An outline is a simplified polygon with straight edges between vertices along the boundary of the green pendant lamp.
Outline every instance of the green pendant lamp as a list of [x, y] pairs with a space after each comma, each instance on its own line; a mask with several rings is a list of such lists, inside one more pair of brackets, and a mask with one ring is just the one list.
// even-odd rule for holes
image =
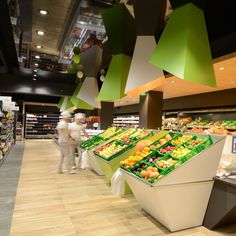
[[60, 110], [61, 112], [67, 110], [68, 110], [74, 107], [75, 106], [71, 103], [70, 99], [71, 101], [71, 97], [62, 97], [57, 106]]
[[136, 36], [135, 21], [133, 17], [125, 6], [124, 4], [118, 4], [111, 8], [102, 11], [102, 16], [108, 38], [108, 42], [112, 50], [112, 59], [110, 64], [104, 81], [98, 97], [99, 101], [113, 101], [121, 98], [125, 96], [124, 90], [126, 84], [131, 63], [131, 60], [133, 53], [136, 40]]
[[73, 105], [74, 106], [78, 109], [91, 110], [92, 110], [95, 108], [77, 97], [78, 94], [81, 88], [82, 84], [83, 83], [79, 83], [76, 88], [76, 89], [73, 94], [70, 98], [70, 101]]
[[216, 83], [211, 54], [208, 37], [203, 11], [192, 3], [188, 3], [175, 9], [170, 17], [164, 30], [150, 59], [150, 63], [180, 78], [181, 79], [212, 87], [216, 87]]
[[112, 100], [116, 100], [121, 98], [125, 96], [124, 92], [127, 79], [131, 62], [131, 57], [127, 56], [123, 54], [118, 54], [120, 55], [113, 55], [112, 58], [110, 65], [108, 70], [102, 87], [99, 94], [98, 99], [104, 101]]

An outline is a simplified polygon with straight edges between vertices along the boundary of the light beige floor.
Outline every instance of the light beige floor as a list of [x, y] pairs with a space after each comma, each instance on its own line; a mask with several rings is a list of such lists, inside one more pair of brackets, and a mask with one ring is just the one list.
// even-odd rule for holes
[[[11, 236], [75, 236], [79, 235], [88, 236], [154, 236], [170, 235], [168, 231], [144, 212], [140, 208], [136, 201], [133, 197], [125, 198], [120, 198], [112, 195], [104, 177], [100, 177], [89, 171], [81, 171], [75, 175], [57, 175], [55, 172], [56, 161], [59, 154], [56, 146], [50, 141], [39, 141], [26, 141], [26, 145], [14, 213], [11, 231]], [[171, 234], [174, 236], [184, 236], [189, 235], [193, 236], [224, 235], [236, 236], [236, 226], [229, 228], [223, 229], [213, 232], [201, 227]]]

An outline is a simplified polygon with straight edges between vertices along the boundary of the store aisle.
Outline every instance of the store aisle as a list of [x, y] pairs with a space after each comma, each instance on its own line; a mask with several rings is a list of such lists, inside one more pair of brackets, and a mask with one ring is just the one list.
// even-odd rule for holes
[[[61, 175], [56, 175], [56, 161], [59, 154], [56, 145], [51, 142], [53, 141], [35, 140], [26, 141], [25, 150], [19, 185], [17, 195], [11, 231], [11, 236], [75, 236], [79, 235], [88, 236], [144, 236], [156, 236], [169, 235], [169, 232], [149, 216], [141, 210], [133, 197], [125, 198], [120, 198], [113, 195], [105, 181], [105, 177], [100, 177], [89, 171], [81, 171], [75, 175], [69, 175], [65, 174]], [[236, 228], [227, 229], [229, 233], [220, 232], [211, 232], [201, 227], [197, 228], [175, 233], [171, 235], [178, 236], [190, 235], [194, 236], [217, 235], [236, 235]]]
[[22, 160], [23, 156], [24, 148], [24, 143], [22, 142], [17, 142], [17, 143], [13, 148], [0, 168], [0, 235], [3, 236], [7, 236], [9, 235], [14, 208], [16, 195], [17, 191], [18, 182], [20, 174]]

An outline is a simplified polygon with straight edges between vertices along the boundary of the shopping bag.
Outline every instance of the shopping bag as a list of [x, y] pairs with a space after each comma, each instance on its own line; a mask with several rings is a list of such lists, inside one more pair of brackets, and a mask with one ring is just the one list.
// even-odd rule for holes
[[90, 167], [89, 164], [89, 162], [88, 157], [89, 159], [88, 151], [84, 151], [82, 154], [81, 159], [81, 169], [86, 169]]
[[125, 177], [124, 175], [120, 170], [119, 168], [113, 175], [111, 181], [111, 187], [112, 193], [118, 196], [123, 196], [125, 193]]

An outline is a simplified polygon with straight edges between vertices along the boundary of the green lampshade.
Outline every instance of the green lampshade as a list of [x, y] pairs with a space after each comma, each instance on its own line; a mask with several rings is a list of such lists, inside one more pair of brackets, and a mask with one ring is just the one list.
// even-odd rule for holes
[[57, 106], [60, 110], [60, 111], [64, 111], [74, 107], [75, 106], [71, 103], [70, 98], [72, 97], [62, 97]]
[[59, 109], [60, 110], [62, 106], [64, 99], [64, 97], [62, 97], [57, 105], [57, 106]]
[[110, 100], [114, 101], [115, 100], [120, 99], [125, 96], [124, 89], [125, 91], [125, 87], [127, 80], [131, 62], [131, 57], [127, 56], [123, 54], [119, 54], [117, 55], [113, 55], [112, 58], [111, 62], [109, 67], [104, 81], [98, 97], [98, 100], [102, 101], [106, 101]]
[[70, 97], [69, 96], [66, 104], [66, 110], [67, 110], [74, 107], [74, 105], [71, 101], [70, 99], [72, 98]]
[[101, 11], [101, 13], [108, 38], [108, 42], [111, 46], [112, 52], [113, 55], [118, 54], [125, 54], [129, 56], [132, 56], [135, 44], [136, 38], [136, 27], [134, 18], [124, 4], [116, 4], [115, 6]]
[[211, 54], [208, 37], [203, 11], [191, 3], [187, 4], [177, 8], [172, 14], [163, 32], [151, 57], [150, 62], [157, 67], [162, 69], [182, 79], [208, 86], [216, 87], [216, 83]]
[[74, 106], [78, 109], [92, 110], [95, 108], [77, 97], [78, 94], [81, 88], [82, 84], [83, 83], [79, 83], [76, 88], [76, 89], [73, 94], [70, 98], [70, 101], [73, 105]]

